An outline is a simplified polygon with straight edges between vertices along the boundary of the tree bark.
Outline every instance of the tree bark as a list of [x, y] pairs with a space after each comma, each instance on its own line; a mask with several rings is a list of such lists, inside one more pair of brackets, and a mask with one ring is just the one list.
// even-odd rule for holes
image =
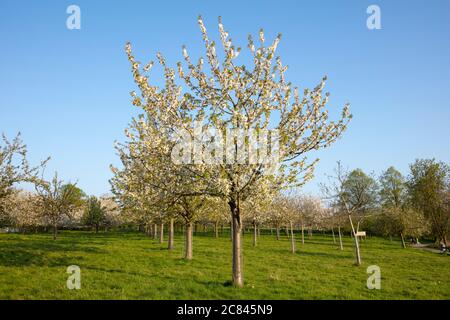
[[239, 201], [234, 199], [230, 199], [229, 203], [231, 214], [233, 231], [232, 252], [232, 284], [238, 287], [243, 287], [244, 282], [243, 277], [242, 249], [242, 223], [240, 213]]
[[280, 233], [279, 226], [276, 226], [276, 240], [280, 240]]
[[336, 240], [334, 230], [334, 229], [332, 226], [331, 231], [332, 231], [333, 243], [336, 244]]
[[359, 242], [358, 237], [357, 237], [351, 217], [350, 213], [349, 215], [348, 215], [352, 230], [353, 237], [355, 245], [356, 264], [357, 266], [361, 265], [361, 260]]
[[403, 234], [401, 231], [400, 233], [402, 245], [403, 248], [406, 248], [406, 246]]
[[159, 243], [161, 243], [161, 245], [164, 241], [164, 224], [162, 221], [160, 224], [160, 232]]
[[218, 221], [215, 221], [214, 229], [215, 233], [215, 238], [218, 238], [219, 236], [219, 232]]
[[343, 250], [343, 246], [342, 237], [340, 226], [338, 226], [339, 241], [340, 245], [340, 250]]
[[153, 228], [153, 239], [156, 240], [157, 238], [157, 233], [158, 233], [157, 229], [157, 225], [158, 224], [154, 223]]
[[230, 239], [232, 243], [233, 241], [233, 223], [234, 222], [230, 221]]
[[192, 222], [186, 222], [185, 231], [185, 254], [184, 258], [188, 260], [192, 260], [193, 254], [193, 247], [192, 234], [193, 230]]
[[253, 221], [253, 246], [256, 247], [257, 245], [257, 228], [256, 221]]
[[302, 223], [301, 227], [301, 231], [302, 241], [302, 246], [305, 242], [304, 231], [304, 226]]
[[56, 240], [58, 231], [57, 224], [58, 223], [54, 223], [53, 228], [53, 240]]
[[290, 230], [291, 246], [291, 252], [294, 253], [296, 252], [296, 246], [294, 234], [292, 221], [291, 223], [290, 221]]
[[169, 224], [168, 242], [168, 250], [173, 250], [174, 246], [174, 220], [175, 219], [171, 218]]

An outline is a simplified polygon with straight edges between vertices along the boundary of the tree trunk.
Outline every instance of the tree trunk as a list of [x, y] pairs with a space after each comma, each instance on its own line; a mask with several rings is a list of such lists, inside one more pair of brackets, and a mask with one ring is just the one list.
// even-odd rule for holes
[[301, 231], [302, 241], [302, 246], [305, 242], [304, 231], [304, 226], [302, 223], [301, 227]]
[[215, 221], [214, 229], [215, 233], [215, 238], [218, 238], [219, 236], [219, 232], [218, 221]]
[[256, 221], [253, 221], [253, 246], [256, 247], [257, 245], [257, 228]]
[[291, 223], [290, 221], [290, 233], [291, 237], [290, 235], [291, 241], [291, 252], [294, 253], [296, 252], [296, 246], [294, 234], [292, 221]]
[[173, 250], [174, 246], [174, 220], [175, 219], [171, 218], [169, 224], [168, 242], [168, 250]]
[[53, 228], [53, 240], [56, 240], [58, 231], [57, 224], [58, 223], [54, 223]]
[[332, 231], [333, 243], [336, 244], [336, 240], [334, 232], [334, 228], [332, 226], [331, 231]]
[[160, 233], [159, 242], [161, 245], [164, 241], [164, 224], [162, 221], [160, 224]]
[[361, 260], [359, 244], [358, 237], [357, 237], [351, 217], [350, 213], [349, 215], [348, 215], [352, 230], [353, 237], [355, 245], [356, 264], [357, 266], [361, 265]]
[[99, 231], [99, 227], [97, 224], [95, 227], [95, 233], [98, 233]]
[[230, 221], [230, 239], [233, 243], [233, 223], [234, 222]]
[[157, 224], [155, 223], [154, 222], [153, 229], [153, 239], [156, 240], [157, 238], [157, 232], [158, 234], [157, 230], [158, 232], [157, 228]]
[[276, 226], [276, 240], [280, 240], [280, 233], [279, 226]]
[[232, 255], [232, 284], [238, 287], [243, 287], [244, 282], [243, 277], [242, 249], [242, 223], [240, 213], [239, 200], [231, 199], [229, 203], [231, 214], [233, 230]]
[[339, 241], [340, 245], [340, 250], [343, 250], [343, 246], [342, 237], [340, 226], [338, 226]]
[[193, 227], [191, 222], [186, 222], [185, 231], [185, 254], [184, 258], [188, 260], [192, 260], [193, 254], [193, 244], [192, 237]]
[[400, 234], [402, 243], [402, 247], [405, 248], [406, 248], [406, 246], [403, 234], [401, 231]]

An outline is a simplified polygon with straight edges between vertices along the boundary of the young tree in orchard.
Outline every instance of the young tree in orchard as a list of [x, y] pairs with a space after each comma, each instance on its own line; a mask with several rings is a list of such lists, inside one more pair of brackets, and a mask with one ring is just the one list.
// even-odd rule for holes
[[256, 188], [254, 189], [254, 193], [248, 197], [242, 204], [242, 214], [243, 220], [247, 223], [251, 225], [253, 229], [253, 246], [257, 246], [258, 232], [259, 227], [265, 222], [269, 220], [270, 216], [268, 210], [273, 208], [272, 204], [277, 192], [276, 186], [266, 183], [268, 184], [260, 184], [258, 189]]
[[432, 234], [435, 236], [437, 242], [442, 242], [447, 246], [447, 239], [450, 229], [450, 167], [446, 164], [442, 162], [438, 162], [433, 159], [422, 159], [416, 161], [410, 165], [410, 174], [408, 178], [408, 191], [413, 205], [416, 209], [421, 211], [429, 222]]
[[98, 233], [100, 227], [106, 223], [106, 209], [102, 206], [101, 202], [98, 198], [94, 196], [90, 196], [87, 201], [86, 205], [82, 219], [83, 223], [94, 228], [96, 233]]
[[322, 215], [323, 210], [322, 203], [321, 199], [310, 195], [306, 195], [296, 194], [292, 200], [294, 204], [297, 221], [301, 228], [301, 240], [303, 245], [305, 243], [305, 239], [304, 232], [306, 226], [312, 229], [318, 217]]
[[7, 214], [14, 204], [8, 198], [15, 193], [14, 185], [21, 182], [29, 182], [34, 183], [40, 170], [41, 170], [49, 159], [42, 161], [38, 166], [30, 166], [30, 165], [27, 159], [27, 150], [26, 146], [21, 139], [20, 133], [11, 141], [4, 135], [2, 135], [2, 144], [0, 144], [0, 223], [7, 218]]
[[294, 253], [296, 252], [296, 243], [294, 233], [294, 224], [298, 217], [296, 207], [292, 197], [285, 195], [279, 195], [274, 201], [275, 210], [277, 210], [284, 219], [286, 223], [286, 228], [287, 234], [290, 240], [291, 248], [291, 252]]
[[333, 244], [337, 244], [335, 232], [336, 221], [336, 217], [334, 216], [334, 212], [333, 208], [323, 208], [322, 213], [319, 217], [318, 221], [317, 222], [319, 229], [320, 229], [324, 232], [330, 230], [332, 235]]
[[[238, 65], [236, 59], [240, 51], [232, 43], [219, 18], [219, 31], [223, 52], [220, 59], [216, 49], [216, 43], [209, 38], [203, 21], [200, 16], [198, 21], [202, 35], [207, 59], [200, 58], [196, 64], [191, 59], [186, 48], [182, 49], [185, 62], [177, 65], [179, 81], [175, 81], [176, 71], [167, 65], [162, 55], [158, 53], [158, 60], [164, 69], [165, 85], [162, 89], [150, 84], [148, 74], [152, 63], [146, 65], [142, 70], [132, 54], [131, 45], [127, 43], [127, 54], [132, 66], [132, 73], [141, 94], [132, 93], [135, 105], [141, 107], [162, 136], [174, 131], [185, 131], [189, 137], [195, 137], [194, 122], [201, 122], [203, 131], [214, 129], [223, 136], [228, 132], [225, 153], [214, 152], [215, 162], [207, 164], [204, 153], [200, 160], [194, 149], [194, 164], [186, 165], [184, 170], [198, 179], [207, 179], [198, 190], [205, 194], [214, 194], [225, 199], [228, 203], [233, 228], [232, 281], [235, 286], [243, 286], [242, 257], [242, 218], [241, 205], [258, 185], [266, 183], [275, 175], [281, 187], [287, 188], [301, 185], [311, 178], [317, 159], [309, 163], [306, 157], [308, 152], [329, 146], [341, 136], [351, 116], [347, 105], [343, 108], [341, 118], [337, 121], [330, 121], [326, 107], [330, 95], [324, 91], [326, 77], [312, 90], [305, 89], [302, 96], [285, 77], [286, 68], [276, 54], [281, 35], [270, 44], [266, 45], [263, 29], [259, 33], [259, 45], [249, 36], [248, 47], [253, 60], [250, 66]], [[241, 152], [250, 150], [252, 133], [256, 132], [260, 143], [270, 136], [263, 133], [270, 129], [274, 130], [270, 137], [278, 141], [267, 148], [277, 153], [277, 159], [271, 159], [264, 152], [264, 148], [258, 148], [259, 159], [255, 162], [241, 160]], [[274, 173], [274, 164], [281, 164]], [[212, 186], [222, 188], [214, 190], [208, 189]], [[215, 174], [204, 174], [205, 170]], [[242, 144], [242, 136], [247, 137]]]
[[[335, 170], [335, 176], [329, 176], [330, 181], [328, 185], [322, 184], [322, 191], [331, 203], [331, 205], [336, 207], [345, 212], [349, 220], [352, 231], [355, 247], [356, 264], [361, 266], [361, 259], [359, 241], [357, 234], [361, 220], [366, 212], [373, 208], [376, 203], [377, 187], [375, 180], [371, 177], [367, 175], [360, 169], [356, 169], [350, 172], [346, 171], [338, 160]], [[353, 219], [357, 215], [360, 217], [356, 228], [355, 227]]]
[[54, 176], [49, 182], [41, 179], [36, 183], [35, 187], [37, 195], [37, 201], [43, 217], [48, 220], [49, 224], [53, 227], [53, 239], [56, 240], [59, 225], [65, 217], [70, 220], [75, 212], [83, 207], [85, 203], [85, 193], [74, 184], [70, 183], [64, 184], [63, 181], [59, 180], [56, 172]]
[[345, 214], [339, 207], [333, 206], [329, 208], [329, 209], [331, 213], [330, 219], [329, 221], [332, 227], [332, 228], [337, 226], [338, 235], [339, 243], [339, 248], [342, 252], [343, 248], [343, 244], [342, 233], [341, 229], [348, 219]]
[[279, 197], [275, 197], [271, 202], [269, 208], [268, 206], [266, 215], [268, 216], [268, 220], [275, 229], [275, 232], [276, 240], [280, 240], [280, 229], [286, 222], [286, 218], [283, 214], [285, 213], [281, 210], [279, 210], [280, 205], [279, 200], [280, 202]]

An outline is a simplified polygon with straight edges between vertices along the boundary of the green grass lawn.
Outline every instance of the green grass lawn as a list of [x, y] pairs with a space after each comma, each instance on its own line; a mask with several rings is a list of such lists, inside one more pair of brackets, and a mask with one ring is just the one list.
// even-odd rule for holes
[[[330, 236], [314, 235], [312, 239], [307, 238], [304, 246], [299, 241], [297, 254], [290, 253], [290, 245], [286, 235], [278, 241], [271, 235], [261, 236], [257, 247], [252, 247], [251, 234], [244, 235], [244, 271], [245, 287], [240, 289], [228, 285], [231, 274], [231, 242], [227, 236], [216, 239], [209, 235], [194, 236], [194, 258], [191, 262], [182, 259], [182, 236], [178, 235], [175, 240], [176, 248], [172, 251], [166, 250], [166, 244], [162, 245], [140, 233], [104, 233], [74, 232], [64, 231], [55, 242], [49, 234], [20, 235], [16, 234], [0, 234], [0, 299], [450, 299], [450, 257], [414, 248], [402, 249], [399, 242], [376, 238], [369, 238], [361, 245], [363, 265], [359, 267], [355, 266], [350, 237], [344, 239], [344, 251], [337, 250]], [[81, 290], [67, 290], [66, 285], [67, 275], [66, 270], [69, 265], [78, 265], [81, 269]], [[369, 265], [378, 265], [381, 269], [381, 290], [369, 290], [366, 286], [367, 276], [366, 270]]]

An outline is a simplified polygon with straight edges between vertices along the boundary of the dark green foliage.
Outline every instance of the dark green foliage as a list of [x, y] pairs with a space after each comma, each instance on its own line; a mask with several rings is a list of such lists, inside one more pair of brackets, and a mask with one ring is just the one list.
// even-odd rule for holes
[[431, 231], [437, 241], [441, 241], [445, 242], [450, 230], [450, 169], [448, 165], [442, 162], [438, 162], [433, 159], [423, 159], [414, 161], [410, 166], [411, 172], [408, 181], [409, 192], [412, 203], [416, 209], [421, 211], [429, 222], [431, 227]]
[[101, 201], [94, 196], [90, 196], [88, 200], [84, 213], [83, 218], [83, 223], [94, 228], [98, 233], [99, 228], [106, 223], [106, 215], [105, 210], [102, 206]]

